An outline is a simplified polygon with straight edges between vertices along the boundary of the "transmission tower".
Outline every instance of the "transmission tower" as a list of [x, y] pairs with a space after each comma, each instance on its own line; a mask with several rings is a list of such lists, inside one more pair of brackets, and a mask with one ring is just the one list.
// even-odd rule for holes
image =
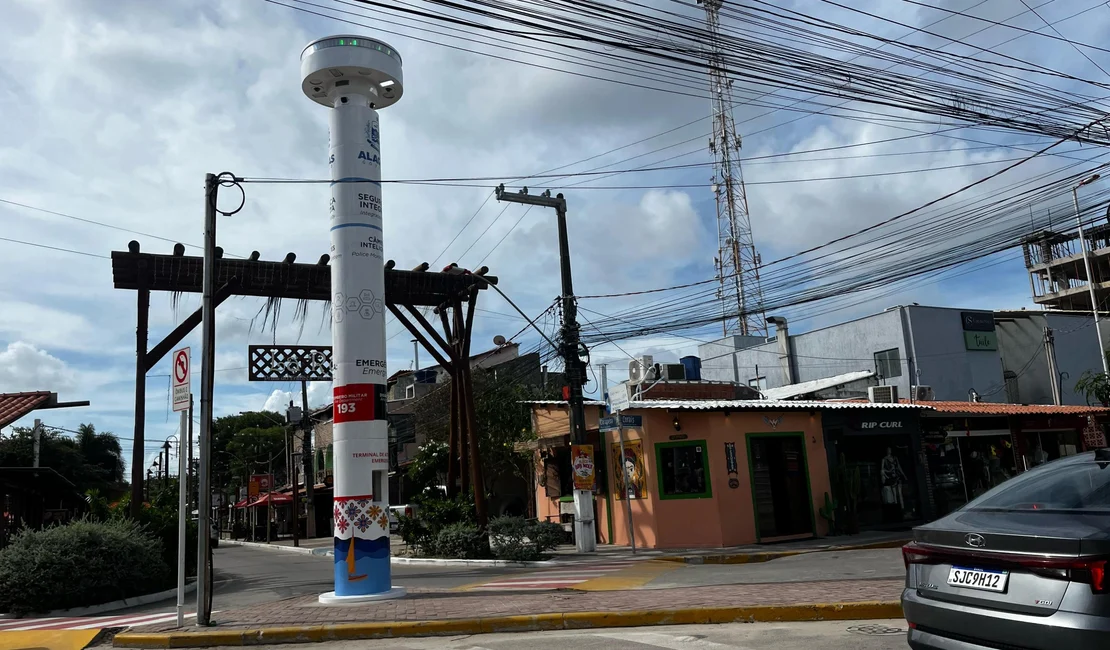
[[710, 89], [712, 96], [713, 132], [709, 145], [715, 161], [712, 187], [716, 198], [719, 251], [715, 263], [720, 283], [718, 294], [722, 304], [724, 334], [736, 333], [741, 335], [766, 336], [767, 332], [759, 276], [760, 257], [755, 248], [740, 160], [741, 139], [737, 132], [732, 113], [732, 82], [723, 71], [725, 66], [721, 43], [719, 13], [724, 0], [698, 0], [704, 5], [710, 40], [708, 51]]

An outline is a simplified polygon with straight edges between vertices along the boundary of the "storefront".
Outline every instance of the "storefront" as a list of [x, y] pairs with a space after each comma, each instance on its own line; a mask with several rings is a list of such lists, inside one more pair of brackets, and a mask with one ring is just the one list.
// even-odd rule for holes
[[1099, 420], [1106, 417], [1110, 410], [1098, 407], [974, 403], [967, 402], [929, 402], [934, 410], [922, 412], [921, 425], [927, 488], [937, 517], [943, 516], [1020, 473], [1058, 458], [1079, 453], [1106, 445]]
[[[722, 547], [825, 536], [830, 527], [820, 512], [831, 489], [822, 418], [836, 412], [917, 411], [919, 407], [826, 402], [718, 400], [636, 401], [622, 414], [631, 419], [622, 432], [602, 430], [595, 465], [607, 477], [598, 480], [597, 521], [601, 539], [606, 543], [630, 544], [630, 528], [640, 548]], [[537, 429], [537, 513], [541, 518], [558, 513], [544, 486], [553, 484], [555, 476], [545, 476], [543, 447], [557, 429], [547, 424], [565, 418], [565, 407], [538, 403], [532, 408]], [[888, 470], [900, 479], [886, 491], [914, 503], [919, 489], [908, 484], [913, 478], [899, 458]], [[880, 447], [881, 454], [866, 461], [874, 465], [873, 475], [880, 475], [886, 448]], [[894, 517], [894, 510], [916, 512], [918, 505], [888, 506], [887, 516]], [[877, 505], [874, 517], [881, 519], [883, 510]], [[873, 488], [881, 500], [882, 485]], [[900, 454], [904, 445], [894, 445]]]
[[[927, 493], [920, 432], [920, 418], [918, 409], [890, 409], [874, 408], [864, 412], [844, 411], [830, 411], [824, 415], [824, 431], [829, 466], [831, 470], [833, 497], [842, 504], [852, 495], [856, 501], [856, 524], [860, 530], [875, 530], [907, 528], [929, 519], [932, 514], [931, 503], [922, 496]], [[858, 484], [853, 478], [858, 474]]]

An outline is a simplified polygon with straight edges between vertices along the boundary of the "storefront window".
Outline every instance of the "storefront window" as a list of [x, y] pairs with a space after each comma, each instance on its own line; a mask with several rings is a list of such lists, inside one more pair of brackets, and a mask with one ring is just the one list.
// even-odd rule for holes
[[696, 498], [708, 498], [712, 496], [709, 480], [709, 472], [705, 441], [688, 441], [672, 443], [662, 443], [655, 445], [659, 471], [659, 491], [661, 499]]
[[1074, 430], [1066, 431], [1027, 431], [1017, 434], [1020, 438], [1021, 451], [1020, 458], [1021, 465], [1020, 470], [1024, 471], [1058, 458], [1074, 455], [1082, 450], [1079, 431]]
[[944, 432], [926, 433], [922, 439], [929, 479], [927, 482], [930, 488], [935, 511], [938, 516], [942, 516], [964, 505], [969, 500], [965, 487], [959, 449], [955, 440], [946, 438]]
[[[894, 524], [921, 518], [914, 458], [908, 436], [890, 436], [886, 435], [862, 436], [844, 436], [836, 444], [846, 472], [859, 472], [859, 493], [857, 497], [857, 514], [860, 527]], [[833, 481], [834, 492], [843, 490], [837, 483], [837, 478], [842, 472], [834, 472]], [[837, 498], [844, 498], [839, 493]]]

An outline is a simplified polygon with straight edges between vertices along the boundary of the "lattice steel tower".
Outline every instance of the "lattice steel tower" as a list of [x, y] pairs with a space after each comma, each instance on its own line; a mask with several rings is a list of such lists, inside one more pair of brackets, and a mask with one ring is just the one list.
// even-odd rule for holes
[[740, 160], [741, 139], [737, 132], [732, 113], [732, 82], [724, 72], [724, 58], [721, 44], [719, 12], [724, 0], [698, 0], [704, 5], [710, 40], [708, 47], [709, 76], [713, 115], [713, 132], [709, 145], [715, 160], [713, 188], [716, 197], [719, 252], [715, 262], [720, 284], [718, 292], [724, 316], [723, 329], [726, 336], [730, 333], [755, 336], [767, 334], [759, 275], [760, 257], [755, 248]]

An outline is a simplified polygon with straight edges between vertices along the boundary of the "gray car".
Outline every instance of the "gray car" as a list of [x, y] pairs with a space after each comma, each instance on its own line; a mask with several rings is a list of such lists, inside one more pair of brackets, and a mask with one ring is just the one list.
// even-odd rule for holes
[[1105, 576], [1110, 553], [1110, 450], [1104, 449], [1054, 461], [1028, 471], [991, 490], [950, 515], [914, 530], [914, 541], [902, 548], [908, 576], [901, 603], [909, 626], [908, 641], [914, 650], [1081, 650], [1110, 648], [1110, 580]]

